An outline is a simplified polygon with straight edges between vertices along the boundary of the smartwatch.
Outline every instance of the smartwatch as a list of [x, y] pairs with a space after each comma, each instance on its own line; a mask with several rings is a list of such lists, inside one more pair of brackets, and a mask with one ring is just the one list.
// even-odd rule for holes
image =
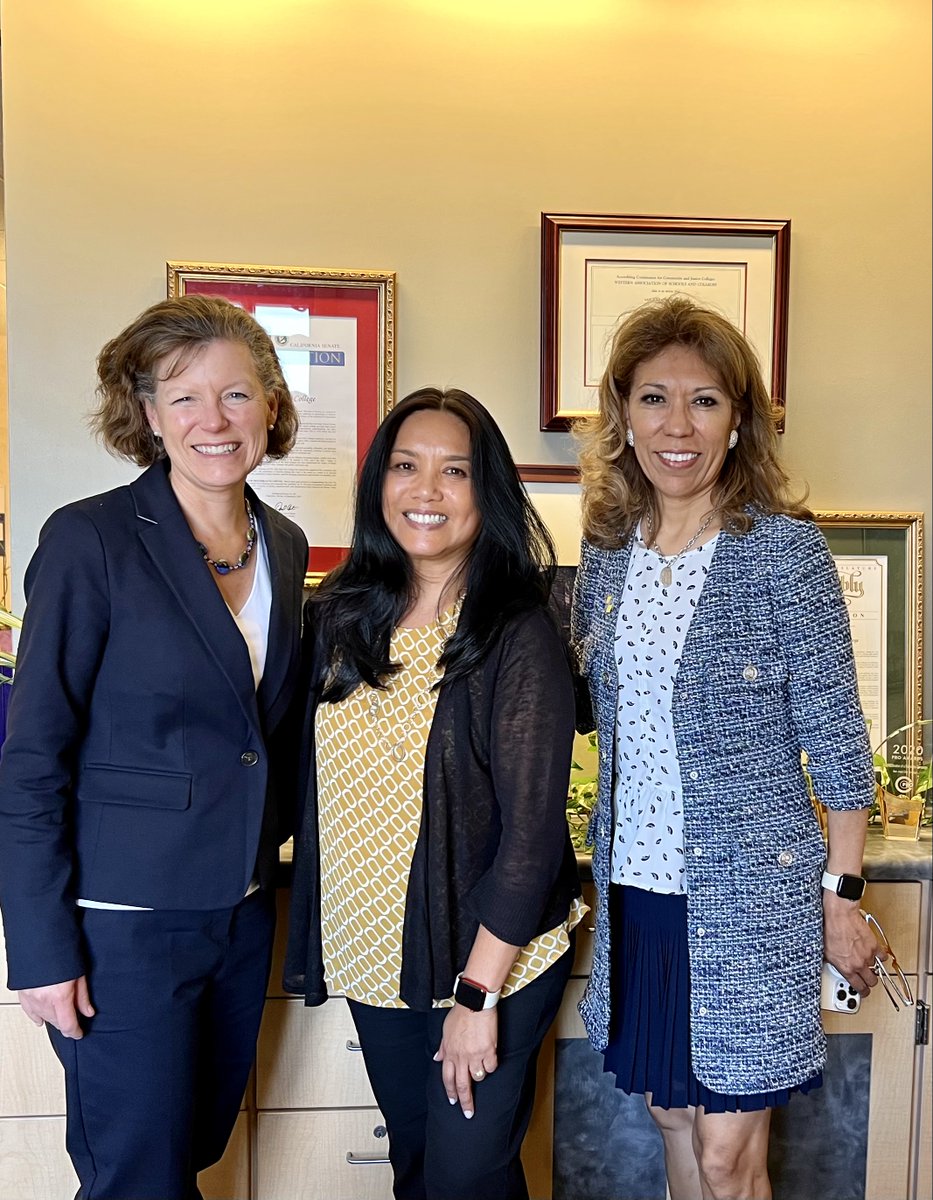
[[471, 1011], [478, 1012], [494, 1008], [498, 1003], [501, 991], [490, 991], [481, 984], [466, 977], [461, 973], [457, 977], [454, 998], [457, 1003]]
[[823, 889], [833, 892], [845, 900], [856, 902], [862, 899], [866, 884], [865, 879], [859, 875], [845, 874], [834, 874], [824, 870], [822, 875], [821, 884]]

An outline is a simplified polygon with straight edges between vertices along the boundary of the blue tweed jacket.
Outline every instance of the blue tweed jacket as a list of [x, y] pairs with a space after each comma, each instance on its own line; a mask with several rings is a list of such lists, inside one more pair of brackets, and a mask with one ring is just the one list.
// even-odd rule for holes
[[[866, 725], [860, 708], [848, 620], [834, 564], [822, 534], [812, 522], [758, 514], [748, 534], [721, 533], [684, 648], [672, 698], [672, 715], [683, 785], [691, 995], [691, 1043], [693, 1072], [711, 1089], [732, 1095], [768, 1091], [800, 1084], [823, 1068], [826, 1049], [819, 1008], [822, 937], [821, 875], [826, 853], [801, 770], [800, 748], [806, 748], [817, 795], [831, 809], [868, 807], [873, 797], [873, 774]], [[588, 681], [600, 748], [598, 800], [590, 831], [594, 839], [593, 872], [598, 894], [594, 964], [580, 1010], [593, 1045], [602, 1050], [607, 1043], [610, 1012], [607, 897], [612, 829], [613, 752], [618, 676], [613, 651], [618, 599], [625, 583], [631, 545], [605, 552], [584, 542], [574, 595], [572, 636], [580, 670]]]

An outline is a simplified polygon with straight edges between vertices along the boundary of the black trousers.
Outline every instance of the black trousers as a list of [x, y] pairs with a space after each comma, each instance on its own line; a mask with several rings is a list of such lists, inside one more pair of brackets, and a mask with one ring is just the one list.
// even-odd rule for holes
[[196, 1175], [222, 1156], [237, 1116], [252, 1063], [268, 979], [275, 920], [274, 896], [257, 891], [231, 909], [198, 912], [82, 910], [90, 994], [97, 1015], [85, 1022], [85, 1036], [79, 1040], [66, 1039], [49, 1026], [51, 1042], [65, 1070], [67, 1114], [66, 1144], [81, 1185], [77, 1200], [198, 1200]]
[[433, 1061], [449, 1009], [416, 1012], [405, 1009], [385, 1009], [349, 1001], [370, 1081], [387, 1126], [396, 1200], [528, 1200], [528, 1191], [519, 1154], [533, 1108], [537, 1057], [542, 1042], [557, 1013], [573, 961], [572, 948], [536, 980], [498, 1004], [498, 1069], [479, 1083], [474, 1082], [475, 1115], [467, 1121], [459, 1105], [450, 1105], [442, 1083], [441, 1064]]

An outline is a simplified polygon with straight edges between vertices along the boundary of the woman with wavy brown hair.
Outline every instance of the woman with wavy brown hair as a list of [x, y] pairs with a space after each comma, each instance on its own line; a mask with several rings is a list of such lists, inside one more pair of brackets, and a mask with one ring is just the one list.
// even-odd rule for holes
[[[772, 1108], [819, 1085], [826, 1054], [820, 1015], [820, 977], [825, 955], [863, 995], [877, 982], [871, 967], [877, 947], [859, 912], [862, 852], [874, 781], [865, 722], [861, 714], [847, 614], [832, 557], [808, 510], [793, 498], [778, 458], [774, 411], [749, 341], [726, 318], [677, 295], [635, 310], [616, 332], [600, 389], [599, 411], [581, 428], [584, 540], [574, 599], [572, 634], [580, 670], [588, 682], [600, 748], [593, 869], [598, 895], [594, 965], [581, 1010], [591, 1040], [622, 1090], [643, 1095], [661, 1133], [671, 1200], [768, 1200], [767, 1137]], [[817, 793], [830, 811], [828, 859], [800, 763], [805, 748]]]

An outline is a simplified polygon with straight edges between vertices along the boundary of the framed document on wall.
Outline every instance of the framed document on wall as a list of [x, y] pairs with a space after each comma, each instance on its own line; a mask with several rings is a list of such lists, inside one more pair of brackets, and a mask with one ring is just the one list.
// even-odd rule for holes
[[871, 724], [870, 737], [874, 747], [890, 733], [922, 717], [923, 670], [922, 589], [923, 540], [923, 514], [911, 512], [818, 512], [814, 515], [833, 553], [850, 617], [863, 712]]
[[354, 488], [358, 467], [382, 418], [394, 402], [394, 365], [395, 274], [391, 272], [198, 263], [167, 262], [168, 296], [199, 294], [223, 297], [251, 312], [271, 336], [301, 420], [297, 443], [286, 459], [262, 464], [250, 475], [250, 483], [263, 500], [292, 518], [303, 528], [309, 543], [308, 582], [312, 582], [343, 559], [349, 542]]
[[780, 413], [779, 428], [783, 428], [786, 363], [790, 236], [790, 220], [764, 220], [556, 214], [541, 214], [541, 430], [567, 430], [573, 420], [596, 410], [599, 384], [614, 331], [623, 317], [643, 302], [677, 293], [688, 295], [732, 320], [746, 335], [758, 353], [765, 383]]

